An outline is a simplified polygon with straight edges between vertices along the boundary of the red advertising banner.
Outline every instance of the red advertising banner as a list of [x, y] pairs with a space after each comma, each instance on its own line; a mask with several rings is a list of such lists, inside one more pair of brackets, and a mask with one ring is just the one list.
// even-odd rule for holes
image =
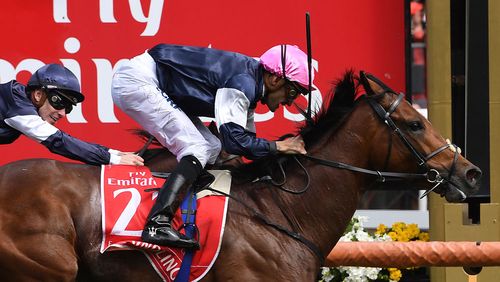
[[[284, 43], [297, 45], [306, 51], [305, 13], [310, 12], [311, 20], [313, 65], [316, 76], [315, 85], [319, 90], [312, 93], [313, 105], [320, 104], [331, 87], [331, 83], [347, 69], [366, 70], [381, 78], [397, 91], [405, 90], [405, 58], [404, 1], [382, 0], [377, 1], [357, 0], [351, 1], [333, 0], [329, 1], [281, 0], [227, 1], [133, 0], [125, 1], [103, 0], [98, 1], [38, 0], [3, 1], [0, 16], [3, 38], [0, 47], [0, 83], [5, 83], [13, 79], [25, 84], [32, 73], [46, 63], [61, 63], [74, 72], [80, 79], [86, 99], [63, 120], [56, 123], [57, 127], [78, 138], [124, 151], [136, 151], [143, 143], [128, 131], [139, 126], [113, 105], [110, 92], [110, 85], [113, 71], [119, 63], [141, 53], [159, 43], [166, 43], [201, 46], [233, 51], [257, 57], [272, 46]], [[274, 113], [269, 112], [265, 106], [259, 105], [256, 116], [258, 136], [273, 138], [295, 131], [296, 121], [303, 120], [294, 107], [281, 108]], [[12, 144], [0, 146], [1, 155], [0, 164], [25, 158], [44, 157], [70, 161], [62, 157], [52, 154], [43, 146], [22, 136]], [[308, 101], [302, 96], [298, 103], [305, 107]]]

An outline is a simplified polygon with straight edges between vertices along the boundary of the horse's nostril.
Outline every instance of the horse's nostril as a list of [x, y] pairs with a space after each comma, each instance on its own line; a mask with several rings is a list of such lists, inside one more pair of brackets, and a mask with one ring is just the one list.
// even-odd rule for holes
[[480, 169], [476, 167], [469, 169], [466, 173], [466, 177], [467, 181], [473, 185], [474, 185], [478, 182], [482, 175], [482, 173]]

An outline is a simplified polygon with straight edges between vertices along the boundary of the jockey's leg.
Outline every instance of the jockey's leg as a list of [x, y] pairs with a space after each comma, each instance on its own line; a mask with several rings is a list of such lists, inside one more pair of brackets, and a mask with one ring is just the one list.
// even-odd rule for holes
[[142, 233], [141, 239], [146, 242], [174, 247], [194, 249], [199, 249], [199, 244], [193, 239], [188, 238], [172, 227], [171, 222], [175, 214], [186, 194], [189, 188], [197, 178], [203, 168], [196, 157], [190, 156], [185, 156], [180, 161], [176, 168], [161, 189], [154, 205], [151, 210], [145, 227]]
[[185, 192], [196, 179], [210, 158], [210, 145], [186, 114], [157, 86], [158, 82], [154, 71], [151, 67], [147, 67], [148, 63], [155, 64], [148, 55], [141, 55], [122, 66], [115, 74], [112, 85], [112, 92], [113, 102], [157, 139], [160, 143], [174, 154], [179, 162], [178, 166], [171, 175], [161, 190], [156, 202], [148, 218], [148, 222], [142, 234], [143, 241], [164, 245], [186, 248], [195, 248], [200, 247], [196, 241], [188, 238], [172, 228], [170, 223], [178, 205], [183, 199]]
[[220, 139], [211, 132], [203, 123], [198, 117], [190, 117], [192, 122], [203, 137], [208, 143], [207, 146], [208, 150], [207, 151], [207, 155], [209, 156], [207, 162], [209, 164], [214, 164], [219, 156], [221, 151], [222, 146], [221, 143]]

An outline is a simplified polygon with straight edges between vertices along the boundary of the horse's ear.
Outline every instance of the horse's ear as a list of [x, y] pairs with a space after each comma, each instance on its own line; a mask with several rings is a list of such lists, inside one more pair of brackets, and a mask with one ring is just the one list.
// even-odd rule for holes
[[391, 89], [377, 78], [369, 73], [365, 73], [364, 71], [360, 71], [360, 81], [364, 88], [368, 96], [372, 95], [381, 94], [387, 92], [395, 92]]
[[366, 94], [369, 96], [370, 96], [375, 94], [371, 87], [369, 82], [364, 71], [360, 71], [359, 80], [361, 84], [365, 90]]

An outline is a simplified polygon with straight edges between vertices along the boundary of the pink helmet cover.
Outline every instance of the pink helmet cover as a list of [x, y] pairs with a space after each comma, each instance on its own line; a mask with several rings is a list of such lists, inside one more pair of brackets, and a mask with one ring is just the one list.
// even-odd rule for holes
[[[285, 73], [288, 80], [296, 82], [306, 89], [308, 89], [309, 80], [308, 79], [308, 72], [307, 55], [295, 45], [286, 45], [286, 57]], [[281, 58], [281, 45], [277, 45], [266, 51], [260, 58], [260, 63], [263, 65], [264, 69], [278, 76], [283, 76], [283, 70]], [[313, 82], [314, 79], [314, 70], [311, 74]]]

